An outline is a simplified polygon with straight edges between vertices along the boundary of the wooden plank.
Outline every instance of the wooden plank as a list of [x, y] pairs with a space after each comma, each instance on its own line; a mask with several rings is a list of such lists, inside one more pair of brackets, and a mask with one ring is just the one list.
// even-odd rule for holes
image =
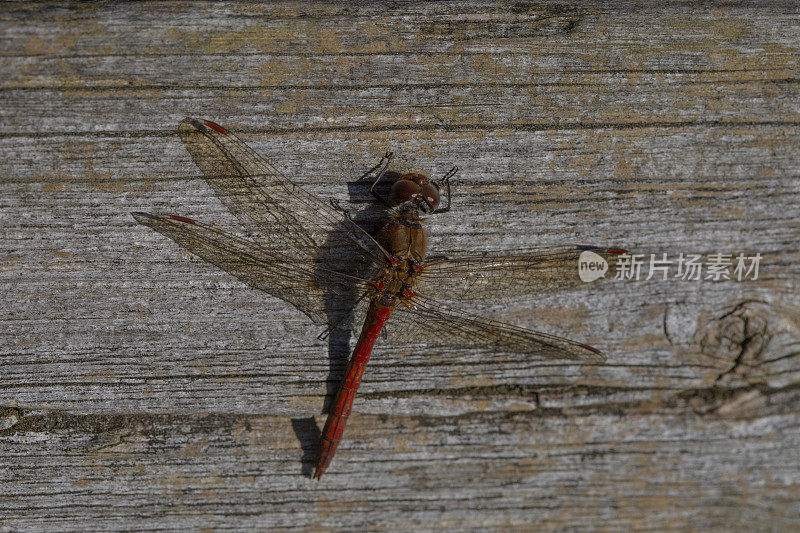
[[[797, 526], [800, 309], [798, 55], [798, 6], [790, 3], [653, 7], [639, 4], [422, 3], [409, 5], [152, 3], [139, 5], [17, 3], [0, 7], [0, 117], [0, 286], [5, 304], [0, 311], [0, 472], [0, 530], [336, 528], [418, 530], [687, 528], [788, 529]], [[429, 220], [432, 253], [522, 249], [571, 243], [616, 245], [644, 254], [763, 254], [758, 280], [611, 282], [477, 307], [480, 313], [598, 345], [610, 355], [606, 365], [585, 365], [475, 350], [382, 345], [373, 357], [337, 458], [320, 484], [308, 479], [326, 393], [337, 386], [348, 355], [348, 339], [316, 340], [319, 330], [290, 305], [250, 289], [131, 220], [130, 210], [176, 212], [242, 232], [197, 171], [173, 130], [185, 116], [202, 116], [227, 125], [315, 194], [339, 200], [372, 221], [379, 215], [363, 192], [346, 186], [391, 149], [397, 166], [441, 174], [458, 164], [453, 212]]]

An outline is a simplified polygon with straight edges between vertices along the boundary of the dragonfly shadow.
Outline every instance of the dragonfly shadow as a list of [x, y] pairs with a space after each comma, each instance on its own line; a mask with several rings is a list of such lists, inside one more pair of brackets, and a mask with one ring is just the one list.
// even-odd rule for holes
[[291, 419], [292, 427], [299, 442], [303, 453], [301, 460], [301, 475], [310, 478], [312, 474], [315, 460], [318, 452], [321, 433], [313, 416], [305, 418], [295, 418]]
[[[329, 369], [326, 381], [326, 393], [322, 413], [327, 414], [345, 375], [350, 355], [350, 341], [353, 331], [360, 332], [363, 313], [359, 312], [358, 303], [366, 303], [363, 284], [358, 279], [371, 279], [378, 265], [358, 250], [355, 243], [346, 234], [353, 229], [344, 223], [328, 235], [323, 245], [319, 247], [319, 254], [315, 264], [320, 273], [317, 279], [325, 279], [324, 271], [334, 270], [349, 275], [353, 282], [344, 286], [341, 282], [325, 291], [324, 306], [329, 328], [322, 334], [327, 335], [329, 360]], [[364, 208], [352, 213], [347, 211], [347, 218], [358, 225], [372, 236], [377, 232], [385, 217], [385, 211], [369, 202], [369, 182], [361, 180], [348, 183], [349, 204], [369, 204]], [[292, 419], [292, 427], [303, 451], [301, 462], [301, 475], [311, 477], [314, 460], [318, 454], [321, 431], [313, 417]]]
[[[328, 411], [347, 368], [352, 330], [361, 328], [369, 283], [385, 263], [382, 249], [372, 237], [386, 213], [370, 200], [371, 186], [377, 181], [387, 157], [357, 180], [349, 183], [350, 204], [369, 204], [352, 214], [334, 202], [327, 202], [306, 191], [283, 174], [222, 126], [206, 121], [187, 119], [179, 124], [178, 133], [190, 155], [221, 202], [241, 223], [249, 239], [244, 239], [185, 217], [168, 215], [164, 216], [136, 213], [137, 220], [165, 234], [187, 249], [249, 284], [293, 305], [316, 324], [326, 326], [329, 349], [329, 368], [324, 412]], [[312, 419], [306, 419], [294, 426], [304, 450], [310, 450], [311, 435], [319, 439], [319, 431]], [[389, 179], [383, 181], [377, 191], [385, 195]]]
[[[328, 413], [346, 371], [351, 349], [350, 342], [352, 332], [360, 333], [363, 317], [358, 304], [368, 304], [363, 292], [365, 288], [356, 279], [371, 279], [379, 266], [358, 250], [353, 241], [345, 235], [350, 228], [343, 225], [340, 231], [332, 231], [321, 250], [317, 263], [320, 268], [333, 269], [353, 277], [352, 286], [340, 286], [335, 290], [328, 291], [325, 300], [325, 309], [329, 326], [327, 333], [329, 360], [329, 367], [326, 396], [322, 413]], [[348, 183], [349, 203], [353, 205], [368, 204], [365, 208], [347, 214], [348, 218], [372, 236], [378, 231], [386, 216], [385, 210], [369, 201], [369, 182], [360, 180]]]

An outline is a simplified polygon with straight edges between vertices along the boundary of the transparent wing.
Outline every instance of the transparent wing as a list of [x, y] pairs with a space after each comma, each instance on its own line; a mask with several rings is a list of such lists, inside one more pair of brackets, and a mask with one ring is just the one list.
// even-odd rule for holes
[[253, 287], [261, 290], [290, 303], [310, 317], [316, 323], [322, 325], [334, 323], [347, 314], [364, 290], [364, 280], [317, 266], [312, 261], [301, 262], [267, 249], [262, 248], [254, 243], [184, 217], [169, 215], [159, 215], [137, 212], [132, 214], [138, 222], [149, 227], [170, 238], [187, 250], [231, 274]]
[[248, 230], [251, 236], [261, 247], [301, 261], [314, 260], [333, 270], [351, 273], [359, 257], [362, 264], [358, 271], [368, 268], [366, 264], [383, 261], [383, 251], [374, 239], [340, 210], [304, 190], [281, 173], [234, 135], [222, 127], [209, 121], [186, 119], [179, 124], [178, 132], [187, 149], [218, 197]]
[[491, 298], [513, 298], [530, 294], [564, 289], [583, 284], [579, 276], [579, 259], [584, 252], [591, 252], [601, 257], [608, 265], [607, 277], [615, 272], [618, 257], [626, 250], [584, 246], [570, 246], [545, 250], [536, 250], [511, 254], [494, 252], [432, 261], [425, 265], [423, 271], [417, 279], [415, 289], [426, 297], [451, 301], [487, 300]]
[[464, 346], [493, 349], [518, 353], [528, 353], [553, 358], [569, 359], [597, 363], [605, 362], [605, 355], [593, 347], [546, 333], [531, 330], [477, 316], [418, 295], [398, 303], [385, 328], [387, 342], [399, 342], [422, 343], [430, 345]]

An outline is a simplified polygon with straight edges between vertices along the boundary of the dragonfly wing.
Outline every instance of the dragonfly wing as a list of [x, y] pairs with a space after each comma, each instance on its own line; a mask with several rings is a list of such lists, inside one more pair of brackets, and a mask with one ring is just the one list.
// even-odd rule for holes
[[178, 132], [187, 149], [218, 197], [248, 230], [253, 239], [262, 247], [301, 260], [319, 259], [332, 269], [344, 272], [353, 272], [354, 257], [360, 257], [361, 261], [373, 262], [382, 260], [383, 252], [374, 239], [343, 212], [306, 191], [285, 176], [233, 134], [222, 127], [209, 121], [186, 119], [179, 124]]
[[259, 289], [294, 305], [318, 324], [324, 325], [336, 320], [348, 312], [364, 289], [364, 280], [307, 263], [302, 263], [215, 228], [184, 217], [172, 215], [159, 215], [137, 212], [132, 215], [140, 223], [149, 227], [170, 238], [187, 250], [238, 278], [252, 287]]
[[444, 259], [427, 263], [417, 279], [416, 289], [427, 297], [455, 301], [485, 300], [491, 298], [511, 298], [538, 293], [565, 289], [583, 284], [579, 276], [579, 259], [584, 252], [591, 252], [601, 257], [608, 265], [607, 277], [615, 272], [618, 259], [626, 251], [619, 249], [584, 246], [571, 246], [511, 254], [503, 253], [492, 253]]
[[390, 342], [405, 342], [433, 345], [467, 345], [471, 347], [493, 349], [518, 353], [530, 353], [552, 358], [559, 358], [598, 363], [605, 361], [605, 356], [593, 347], [553, 335], [527, 329], [481, 317], [446, 305], [415, 294], [413, 297], [403, 300], [397, 305], [386, 327], [386, 340]]

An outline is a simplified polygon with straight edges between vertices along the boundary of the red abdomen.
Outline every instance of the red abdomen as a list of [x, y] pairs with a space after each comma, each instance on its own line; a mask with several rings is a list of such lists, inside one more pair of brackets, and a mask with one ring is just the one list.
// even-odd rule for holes
[[376, 300], [372, 300], [358, 341], [348, 365], [345, 377], [341, 384], [329, 413], [321, 436], [319, 453], [313, 477], [319, 479], [330, 464], [338, 444], [341, 439], [358, 388], [375, 342], [380, 332], [390, 315], [394, 307], [388, 307], [381, 304]]

